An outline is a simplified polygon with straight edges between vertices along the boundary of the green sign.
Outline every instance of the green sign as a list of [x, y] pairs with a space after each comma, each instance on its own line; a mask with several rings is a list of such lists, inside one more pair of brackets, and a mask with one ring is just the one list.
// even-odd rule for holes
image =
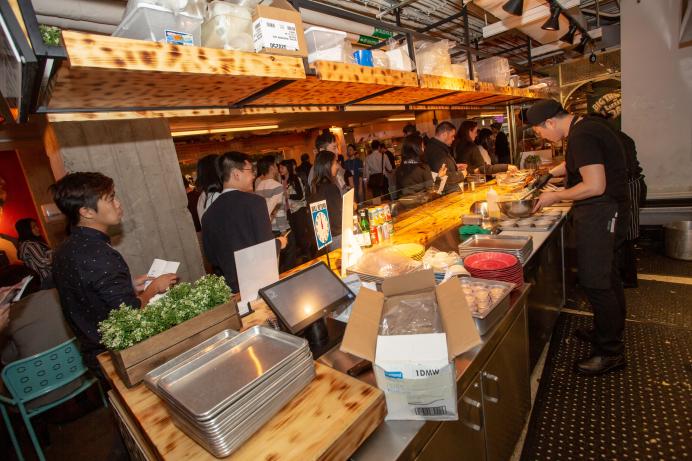
[[394, 34], [391, 32], [383, 29], [377, 28], [376, 27], [372, 35], [373, 36], [382, 39], [386, 39], [392, 37]]

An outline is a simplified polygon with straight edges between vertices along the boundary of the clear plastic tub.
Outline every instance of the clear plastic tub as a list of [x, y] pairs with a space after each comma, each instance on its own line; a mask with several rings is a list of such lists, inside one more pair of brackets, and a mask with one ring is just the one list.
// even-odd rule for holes
[[[113, 34], [113, 36], [118, 37], [151, 41], [174, 43], [188, 45], [201, 46], [201, 25], [203, 21], [202, 17], [195, 16], [184, 12], [176, 14], [169, 10], [160, 6], [145, 4], [139, 4], [127, 14]], [[172, 33], [183, 34], [183, 40], [181, 40]], [[189, 36], [193, 40], [188, 40]]]
[[228, 1], [215, 0], [208, 5], [206, 18], [201, 29], [202, 46], [214, 48], [219, 48], [233, 50], [254, 51], [254, 45], [252, 33], [252, 9], [247, 6], [238, 5]]
[[307, 43], [308, 53], [308, 62], [321, 61], [326, 61], [347, 62], [347, 57], [346, 38], [347, 34], [344, 32], [315, 26], [308, 28], [305, 32], [305, 38]]
[[510, 66], [507, 58], [497, 57], [491, 57], [476, 62], [478, 73], [478, 77], [480, 81], [489, 82], [501, 86], [507, 86], [510, 81]]

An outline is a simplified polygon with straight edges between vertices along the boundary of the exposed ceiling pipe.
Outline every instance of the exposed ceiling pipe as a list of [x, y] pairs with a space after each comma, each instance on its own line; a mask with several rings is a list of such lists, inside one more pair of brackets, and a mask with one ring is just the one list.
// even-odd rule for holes
[[592, 16], [596, 16], [597, 15], [605, 19], [619, 19], [621, 14], [617, 13], [607, 13], [600, 11], [598, 13], [594, 10], [590, 9], [581, 9], [581, 12], [588, 15]]

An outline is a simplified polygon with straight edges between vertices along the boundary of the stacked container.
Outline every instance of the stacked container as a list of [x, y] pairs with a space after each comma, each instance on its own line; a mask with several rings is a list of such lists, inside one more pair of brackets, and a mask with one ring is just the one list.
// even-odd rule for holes
[[183, 0], [160, 0], [156, 1], [130, 0], [126, 9], [124, 18], [112, 36], [118, 37], [193, 46], [201, 46], [200, 28], [203, 20], [199, 11], [198, 2]]
[[201, 30], [202, 40], [202, 46], [223, 49], [247, 51], [254, 51], [254, 45], [252, 33], [252, 8], [255, 6], [243, 0], [216, 0], [209, 3], [204, 23]]

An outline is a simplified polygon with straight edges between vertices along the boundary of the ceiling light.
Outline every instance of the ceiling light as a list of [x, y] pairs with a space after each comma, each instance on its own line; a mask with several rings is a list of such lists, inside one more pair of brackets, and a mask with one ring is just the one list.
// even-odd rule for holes
[[508, 0], [502, 7], [503, 10], [512, 15], [521, 16], [523, 12], [523, 0]]
[[200, 130], [180, 131], [176, 131], [170, 133], [174, 137], [191, 136], [196, 135], [209, 134], [209, 130], [203, 129], [205, 130]]
[[232, 132], [253, 131], [273, 129], [279, 128], [277, 124], [270, 125], [261, 125], [253, 126], [235, 127], [212, 129], [209, 130], [209, 133], [213, 134], [220, 133]]
[[570, 26], [568, 31], [566, 34], [559, 38], [560, 41], [567, 43], [572, 46], [574, 40], [575, 34], [577, 30], [577, 24], [573, 22], [570, 22]]
[[402, 116], [398, 117], [391, 117], [387, 119], [387, 120], [391, 122], [402, 121], [415, 121], [415, 116]]
[[557, 3], [552, 3], [550, 10], [550, 16], [547, 20], [541, 27], [543, 30], [547, 30], [556, 31], [560, 29], [560, 25], [559, 20], [561, 12], [561, 8]]
[[574, 51], [580, 54], [584, 54], [586, 46], [589, 42], [591, 38], [586, 35], [584, 36], [583, 36], [579, 44], [574, 49]]

